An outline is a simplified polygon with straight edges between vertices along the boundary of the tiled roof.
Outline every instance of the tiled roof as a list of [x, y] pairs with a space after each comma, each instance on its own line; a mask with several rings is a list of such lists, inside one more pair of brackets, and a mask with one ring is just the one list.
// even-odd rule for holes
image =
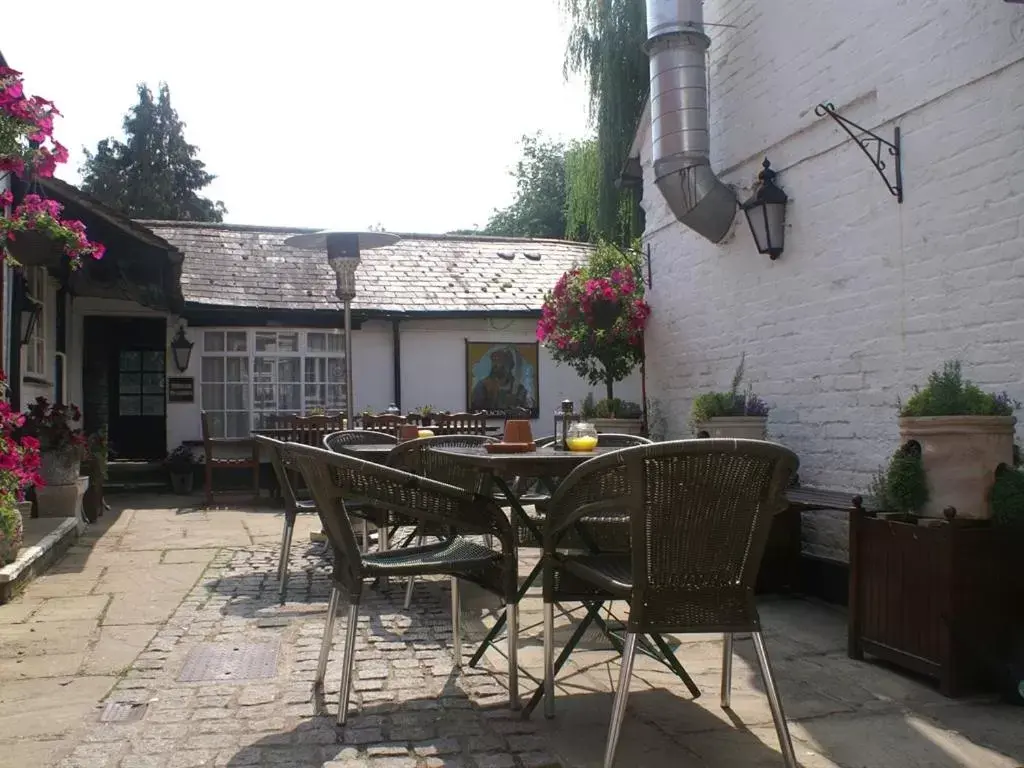
[[[357, 274], [357, 293], [352, 309], [388, 312], [499, 312], [540, 310], [544, 295], [567, 269], [587, 259], [591, 246], [566, 241], [409, 234], [394, 245], [364, 252]], [[335, 279], [324, 254], [284, 247], [283, 242], [289, 236], [315, 230], [183, 222], [139, 221], [185, 254], [181, 282], [185, 302], [209, 306], [310, 310], [337, 310], [340, 303], [334, 295]]]

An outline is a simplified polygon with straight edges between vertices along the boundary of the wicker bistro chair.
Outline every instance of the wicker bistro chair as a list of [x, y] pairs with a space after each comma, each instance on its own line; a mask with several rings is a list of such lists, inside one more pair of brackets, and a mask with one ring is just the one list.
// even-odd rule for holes
[[432, 426], [428, 428], [434, 431], [439, 435], [487, 435], [487, 418], [486, 413], [475, 413], [461, 412], [449, 414], [433, 414], [432, 419]]
[[[450, 460], [445, 455], [433, 453], [430, 449], [436, 447], [464, 447], [496, 442], [496, 438], [478, 435], [445, 435], [409, 440], [394, 446], [386, 460], [386, 465], [462, 488], [472, 493], [476, 493], [480, 480], [479, 473]], [[416, 536], [418, 545], [423, 546], [426, 536], [445, 537], [445, 530], [437, 526], [426, 526], [420, 521], [394, 514], [388, 518], [388, 525], [393, 527], [413, 525], [415, 530], [401, 546], [405, 546]], [[408, 582], [404, 605], [406, 610], [410, 607], [416, 576], [410, 576]], [[491, 546], [491, 537], [487, 537], [487, 546]]]
[[[323, 444], [328, 450], [339, 453], [353, 454], [346, 450], [348, 446], [361, 445], [396, 445], [398, 441], [396, 436], [392, 433], [380, 430], [359, 429], [361, 430], [345, 430], [329, 434], [323, 437]], [[352, 503], [348, 508], [349, 514], [361, 520], [362, 551], [368, 551], [369, 545], [368, 521], [372, 520], [376, 526], [379, 519], [383, 513], [377, 510]], [[385, 527], [382, 534], [378, 529], [378, 547], [384, 549], [388, 546]]]
[[397, 437], [399, 431], [401, 426], [410, 423], [405, 416], [390, 414], [381, 414], [375, 415], [367, 414], [362, 417], [362, 424], [363, 430], [372, 431], [380, 431]]
[[[508, 650], [510, 707], [518, 710], [516, 567], [517, 563], [513, 533], [504, 512], [489, 498], [430, 479], [345, 455], [293, 444], [277, 445], [284, 459], [297, 465], [311, 489], [334, 552], [333, 586], [315, 681], [318, 688], [323, 685], [337, 610], [343, 592], [349, 600], [338, 722], [345, 724], [350, 692], [359, 606], [364, 580], [381, 576], [451, 575], [453, 651], [457, 667], [461, 667], [461, 637], [458, 580], [471, 581], [504, 599], [508, 631]], [[446, 526], [454, 536], [435, 544], [361, 555], [345, 507], [351, 499], [418, 519], [422, 523]], [[463, 535], [494, 535], [501, 544], [499, 552], [467, 540]]]
[[[751, 633], [786, 767], [797, 767], [781, 703], [766, 651], [754, 597], [755, 582], [774, 515], [786, 508], [785, 490], [799, 463], [795, 454], [778, 444], [758, 440], [704, 439], [669, 442], [623, 450], [588, 461], [568, 475], [550, 500], [544, 534], [544, 613], [545, 715], [554, 715], [553, 605], [560, 600], [622, 599], [630, 603], [624, 648], [604, 760], [604, 768], [611, 768], [624, 715], [638, 636], [659, 633], [724, 633], [721, 705], [730, 707], [733, 632]], [[589, 529], [591, 520], [609, 514], [628, 513], [630, 553], [589, 552], [583, 554], [563, 551], [562, 538], [573, 528]]]
[[272, 467], [279, 485], [285, 509], [281, 546], [277, 576], [279, 583], [280, 602], [284, 604], [286, 595], [290, 551], [297, 514], [303, 512], [317, 512], [316, 505], [312, 500], [301, 500], [297, 497], [289, 474], [298, 473], [298, 468], [284, 458], [279, 449], [280, 441], [264, 436], [257, 435], [254, 437], [258, 446], [266, 451], [270, 458]]

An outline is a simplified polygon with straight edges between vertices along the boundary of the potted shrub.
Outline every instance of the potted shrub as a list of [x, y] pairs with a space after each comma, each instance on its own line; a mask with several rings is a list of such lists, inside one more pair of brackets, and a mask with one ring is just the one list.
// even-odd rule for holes
[[581, 414], [583, 419], [594, 424], [599, 433], [635, 434], [641, 434], [643, 425], [643, 408], [637, 403], [621, 400], [617, 398], [606, 398], [595, 403], [593, 393], [589, 393], [582, 403]]
[[709, 392], [698, 395], [694, 400], [691, 410], [691, 422], [696, 436], [700, 438], [734, 438], [765, 439], [767, 418], [770, 408], [762, 399], [753, 393], [751, 385], [745, 392], [740, 392], [745, 370], [745, 353], [734, 374], [730, 388], [727, 392]]
[[957, 519], [987, 519], [991, 518], [990, 497], [997, 467], [1001, 464], [1013, 465], [1015, 419], [1013, 412], [1018, 405], [1005, 394], [987, 393], [963, 377], [960, 361], [948, 361], [942, 370], [930, 373], [926, 387], [916, 390], [901, 409], [899, 423], [901, 444], [913, 442], [920, 446], [924, 474], [927, 481], [928, 497], [919, 510], [923, 516], [942, 519], [945, 508], [955, 507]]
[[86, 454], [87, 441], [82, 429], [77, 426], [81, 419], [81, 411], [76, 405], [52, 404], [47, 398], [40, 395], [28, 409], [23, 426], [25, 433], [38, 439], [41, 457], [39, 473], [44, 485], [35, 491], [40, 517], [78, 517], [82, 499], [88, 485], [88, 477], [81, 477], [81, 463]]
[[187, 445], [183, 444], [169, 453], [164, 463], [168, 470], [172, 492], [178, 495], [188, 495], [192, 493], [194, 487], [195, 475], [194, 469], [198, 462], [192, 450]]
[[[39, 460], [38, 441], [33, 437], [20, 434], [25, 417], [10, 407], [10, 403], [4, 398], [0, 403], [0, 568], [15, 560], [22, 543], [24, 517], [31, 513], [31, 503], [24, 501], [24, 492], [27, 487], [42, 484], [38, 476]], [[0, 372], [0, 389], [6, 389], [4, 373]]]
[[420, 424], [425, 427], [431, 426], [433, 418], [434, 410], [432, 405], [428, 404], [422, 406], [416, 410], [420, 417]]
[[548, 349], [555, 362], [567, 364], [592, 385], [605, 385], [606, 400], [614, 400], [613, 385], [630, 374], [643, 359], [643, 333], [651, 309], [644, 299], [644, 282], [641, 275], [639, 243], [624, 250], [601, 240], [585, 265], [565, 272], [545, 298], [537, 328], [537, 339]]

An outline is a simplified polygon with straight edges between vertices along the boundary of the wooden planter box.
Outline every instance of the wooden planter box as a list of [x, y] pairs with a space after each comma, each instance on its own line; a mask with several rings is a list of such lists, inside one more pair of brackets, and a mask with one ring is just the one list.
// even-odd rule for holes
[[858, 660], [869, 654], [937, 680], [942, 694], [952, 697], [991, 686], [994, 668], [1015, 627], [1024, 619], [1024, 578], [1019, 563], [1022, 544], [1020, 538], [990, 525], [958, 521], [921, 524], [882, 519], [856, 509], [850, 513], [850, 571], [848, 627], [848, 655]]

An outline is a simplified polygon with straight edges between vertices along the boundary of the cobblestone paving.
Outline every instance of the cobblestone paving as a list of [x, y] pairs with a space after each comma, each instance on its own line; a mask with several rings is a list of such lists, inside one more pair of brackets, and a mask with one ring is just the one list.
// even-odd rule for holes
[[[278, 768], [540, 768], [560, 765], [545, 749], [535, 721], [525, 721], [507, 708], [507, 688], [484, 667], [455, 672], [450, 644], [449, 590], [446, 580], [418, 581], [412, 608], [403, 610], [404, 584], [394, 584], [384, 591], [366, 587], [360, 612], [352, 700], [347, 726], [335, 727], [345, 617], [342, 609], [335, 627], [335, 643], [327, 673], [325, 700], [314, 700], [312, 686], [330, 587], [327, 558], [301, 545], [293, 553], [287, 604], [279, 605], [274, 575], [277, 560], [274, 548], [221, 550], [197, 585], [116, 686], [107, 701], [136, 703], [134, 722], [99, 722], [102, 705], [97, 708], [96, 723], [60, 768], [197, 768], [201, 766], [274, 766]], [[275, 678], [230, 682], [178, 682], [188, 652], [205, 643], [231, 644], [276, 643], [280, 649]]]

